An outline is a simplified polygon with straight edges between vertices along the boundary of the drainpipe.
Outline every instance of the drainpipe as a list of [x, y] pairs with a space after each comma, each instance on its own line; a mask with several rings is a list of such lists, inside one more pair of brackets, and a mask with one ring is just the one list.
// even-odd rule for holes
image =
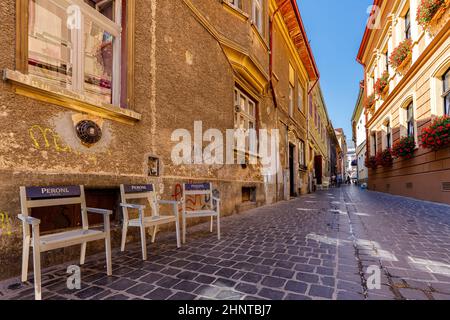
[[[284, 5], [291, 0], [285, 0], [273, 13], [269, 18], [269, 81], [270, 87], [272, 94], [275, 110], [275, 119], [277, 127], [279, 123], [278, 106], [277, 100], [275, 94], [275, 88], [273, 84], [273, 21], [276, 14]], [[278, 191], [278, 170], [279, 166], [278, 159], [279, 153], [276, 161], [276, 202], [280, 201], [279, 200]]]

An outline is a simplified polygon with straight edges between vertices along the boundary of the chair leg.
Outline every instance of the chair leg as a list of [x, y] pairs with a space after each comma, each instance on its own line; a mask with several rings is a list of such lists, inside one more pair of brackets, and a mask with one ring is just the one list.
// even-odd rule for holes
[[22, 276], [21, 278], [22, 282], [26, 282], [27, 280], [28, 270], [29, 258], [30, 240], [30, 236], [25, 236], [23, 241], [23, 245], [22, 264]]
[[37, 224], [37, 226], [33, 226], [33, 258], [34, 276], [35, 298], [35, 300], [41, 300], [42, 298], [41, 279], [41, 273], [40, 250], [39, 227]]
[[210, 223], [210, 231], [212, 234], [213, 230], [213, 216], [211, 216]]
[[128, 222], [124, 222], [123, 225], [122, 231], [121, 248], [121, 252], [124, 252], [125, 250], [126, 239], [128, 226]]
[[112, 259], [111, 246], [110, 225], [110, 217], [108, 216], [104, 216], [104, 230], [106, 235], [105, 238], [105, 245], [106, 257], [107, 271], [107, 275], [110, 276], [112, 275]]
[[180, 248], [181, 247], [180, 240], [180, 235], [179, 224], [179, 220], [177, 216], [175, 223], [176, 231], [177, 248]]
[[186, 242], [186, 218], [184, 214], [183, 213], [182, 222], [182, 243], [185, 244]]
[[147, 260], [147, 252], [146, 241], [146, 237], [145, 226], [141, 225], [140, 228], [141, 238], [142, 254], [143, 260]]
[[107, 267], [107, 275], [110, 276], [112, 275], [112, 261], [111, 246], [111, 242], [110, 237], [108, 234], [107, 237], [105, 239], [106, 259]]
[[220, 214], [218, 214], [217, 217], [217, 226], [218, 240], [222, 239], [221, 238], [221, 234], [220, 223]]
[[158, 231], [158, 227], [156, 224], [153, 228], [152, 239], [152, 243], [156, 242], [155, 241], [156, 235]]
[[85, 261], [86, 251], [87, 243], [85, 242], [81, 244], [81, 250], [80, 261], [80, 265], [84, 265]]

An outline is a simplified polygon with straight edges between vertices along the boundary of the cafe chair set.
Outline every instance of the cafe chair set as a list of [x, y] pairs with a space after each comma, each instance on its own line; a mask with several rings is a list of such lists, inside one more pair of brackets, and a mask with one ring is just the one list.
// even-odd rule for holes
[[[112, 276], [112, 265], [110, 223], [111, 210], [86, 207], [84, 186], [74, 186], [20, 187], [21, 214], [17, 217], [22, 221], [23, 231], [23, 244], [21, 281], [26, 282], [28, 278], [28, 269], [30, 248], [33, 248], [33, 264], [35, 295], [35, 300], [41, 300], [42, 296], [41, 279], [41, 253], [52, 250], [81, 244], [80, 265], [85, 264], [86, 248], [89, 241], [105, 240], [106, 267], [108, 276]], [[210, 217], [210, 231], [213, 232], [213, 223], [215, 217], [217, 225], [217, 236], [220, 241], [220, 199], [214, 196], [211, 183], [185, 183], [183, 187], [183, 194], [180, 201], [158, 200], [157, 193], [153, 184], [135, 185], [120, 185], [121, 206], [123, 215], [123, 221], [121, 245], [121, 252], [125, 250], [127, 232], [129, 227], [139, 228], [140, 234], [143, 260], [147, 260], [146, 228], [152, 228], [152, 243], [154, 242], [159, 226], [167, 224], [175, 224], [177, 247], [180, 248], [179, 207], [181, 203], [182, 243], [186, 243], [186, 221], [191, 218]], [[40, 220], [31, 216], [31, 209], [53, 207], [63, 205], [80, 205], [81, 227], [62, 232], [40, 235]], [[188, 199], [199, 195], [209, 197], [210, 201], [207, 208], [197, 209], [189, 208]], [[103, 229], [99, 230], [90, 228], [88, 222], [88, 213], [103, 215]], [[172, 206], [172, 212], [169, 216], [160, 214], [160, 209], [162, 205]], [[133, 210], [138, 212], [138, 218], [130, 219], [130, 214]], [[152, 211], [150, 217], [144, 214], [147, 207]], [[145, 200], [147, 205], [135, 202]]]

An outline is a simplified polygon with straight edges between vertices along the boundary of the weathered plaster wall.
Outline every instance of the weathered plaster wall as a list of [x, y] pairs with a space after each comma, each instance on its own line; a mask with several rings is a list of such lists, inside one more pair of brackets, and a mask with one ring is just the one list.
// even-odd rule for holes
[[[82, 184], [89, 188], [112, 188], [117, 190], [120, 183], [136, 183], [155, 182], [163, 199], [179, 199], [179, 184], [189, 181], [211, 181], [222, 197], [222, 212], [226, 215], [240, 211], [242, 186], [257, 186], [257, 206], [274, 199], [273, 184], [264, 184], [259, 167], [250, 165], [246, 170], [239, 165], [227, 166], [172, 166], [170, 156], [174, 144], [170, 139], [172, 131], [179, 128], [193, 129], [194, 120], [202, 120], [204, 129], [215, 128], [222, 130], [233, 127], [233, 101], [234, 73], [217, 41], [197, 22], [182, 0], [174, 1], [154, 1], [136, 0], [135, 99], [134, 111], [142, 113], [142, 120], [134, 125], [129, 125], [102, 119], [103, 139], [95, 146], [89, 149], [81, 145], [73, 130], [74, 118], [81, 116], [72, 110], [17, 95], [11, 83], [0, 81], [0, 211], [8, 213], [11, 220], [12, 234], [0, 233], [0, 279], [18, 275], [20, 271], [21, 251], [21, 225], [16, 217], [19, 212], [19, 185], [53, 185]], [[237, 34], [232, 26], [238, 23], [236, 17], [225, 11], [219, 1], [200, 0], [194, 2], [223, 33], [246, 46], [268, 71], [268, 59], [259, 43], [250, 41], [251, 28]], [[0, 17], [2, 33], [0, 33], [0, 69], [15, 69], [15, 1], [2, 1], [0, 5]], [[43, 266], [78, 258], [79, 247], [43, 253]], [[261, 127], [271, 128], [277, 125], [269, 120], [273, 107], [271, 96], [266, 93], [260, 95], [259, 116]], [[147, 155], [160, 156], [162, 177], [152, 179], [147, 177]], [[113, 228], [113, 247], [119, 246], [121, 213], [117, 207], [116, 214], [117, 218]], [[88, 252], [103, 251], [103, 243], [88, 244]], [[138, 239], [137, 232], [130, 231], [129, 240]], [[172, 226], [165, 228], [173, 230]]]

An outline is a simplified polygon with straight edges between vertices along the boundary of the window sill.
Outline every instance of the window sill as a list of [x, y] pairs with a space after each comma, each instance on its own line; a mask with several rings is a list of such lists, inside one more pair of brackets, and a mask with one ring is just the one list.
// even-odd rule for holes
[[251, 27], [253, 31], [257, 36], [257, 37], [261, 43], [264, 47], [266, 51], [269, 51], [269, 46], [266, 42], [266, 41], [260, 31], [252, 21], [251, 23]]
[[101, 104], [92, 99], [63, 88], [59, 88], [51, 85], [47, 85], [35, 77], [29, 75], [25, 75], [17, 71], [6, 69], [3, 72], [3, 80], [12, 82], [15, 88], [16, 93], [27, 97], [61, 106], [81, 112], [125, 123], [131, 124], [141, 120], [141, 114], [133, 111], [108, 104]]
[[239, 8], [234, 6], [227, 1], [226, 0], [222, 0], [222, 4], [226, 10], [227, 10], [232, 14], [236, 16], [241, 19], [241, 20], [246, 21], [249, 19], [249, 15], [243, 11]]

